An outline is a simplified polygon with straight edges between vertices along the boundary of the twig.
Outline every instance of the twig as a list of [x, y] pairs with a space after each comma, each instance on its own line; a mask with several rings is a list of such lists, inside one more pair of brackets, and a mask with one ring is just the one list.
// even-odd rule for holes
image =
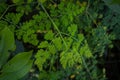
[[89, 70], [85, 61], [84, 57], [81, 55], [81, 58], [84, 66], [89, 75], [90, 79], [91, 80], [92, 80], [92, 77]]
[[88, 0], [88, 4], [86, 8], [86, 14], [88, 19], [88, 15], [89, 17], [97, 27], [98, 27], [98, 26], [94, 20], [94, 19], [90, 13], [88, 11], [90, 4], [90, 0]]
[[11, 24], [17, 26], [15, 27], [19, 28], [21, 27], [17, 25], [12, 22], [11, 22], [4, 18], [0, 18], [3, 20]]
[[[6, 13], [9, 9], [10, 8], [18, 5], [22, 5], [26, 3], [24, 2], [20, 4], [14, 4], [8, 5], [8, 6], [1, 16], [0, 17], [0, 21], [2, 18]], [[35, 2], [27, 3], [25, 4], [37, 3], [38, 3], [36, 0]]]
[[0, 21], [4, 15], [5, 15], [9, 8], [13, 7], [14, 6], [16, 5], [14, 4], [11, 5], [10, 4], [0, 17]]

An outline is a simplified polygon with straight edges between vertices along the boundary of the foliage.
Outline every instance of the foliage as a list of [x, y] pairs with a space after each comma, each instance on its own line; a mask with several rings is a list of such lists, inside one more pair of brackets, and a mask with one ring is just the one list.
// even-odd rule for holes
[[0, 46], [0, 68], [2, 68], [2, 70], [0, 72], [1, 73], [0, 76], [0, 80], [17, 80], [21, 78], [27, 74], [31, 68], [32, 66], [33, 61], [31, 60], [30, 59], [30, 58], [32, 54], [32, 52], [26, 52], [20, 53], [15, 56], [10, 60], [7, 62], [8, 59], [10, 55], [10, 51], [14, 51], [15, 50], [15, 46], [14, 35], [12, 31], [9, 31], [11, 30], [7, 27], [6, 27], [2, 29], [0, 33], [0, 38], [1, 40], [0, 43], [1, 41]]
[[22, 52], [24, 53], [20, 53], [18, 54], [10, 60], [9, 59], [8, 63], [6, 63], [3, 67], [1, 71], [2, 74], [0, 76], [0, 80], [17, 80], [21, 78], [28, 73], [32, 66], [33, 61], [31, 59], [30, 61], [31, 54], [32, 56], [31, 52]]
[[[15, 49], [14, 35], [13, 32], [12, 33], [8, 27], [6, 27], [0, 31], [0, 69], [1, 67], [1, 66], [5, 64], [9, 57], [10, 53], [10, 51], [14, 51]], [[8, 42], [8, 40], [9, 40], [9, 41]]]
[[[120, 39], [119, 34], [120, 34], [119, 21], [120, 20], [119, 15], [119, 11], [115, 10], [110, 7], [115, 4], [109, 4], [109, 1], [93, 0], [36, 0], [10, 0], [10, 4], [8, 0], [0, 2], [0, 60], [0, 80], [12, 80], [25, 79], [27, 73], [33, 68], [32, 74], [27, 79], [31, 80], [35, 77], [38, 80], [95, 80], [106, 80], [105, 73], [105, 68], [99, 68], [98, 64], [101, 62], [98, 58], [102, 59], [105, 54], [106, 48], [111, 49], [114, 45], [112, 41]], [[23, 43], [26, 52], [16, 53], [15, 49], [15, 40], [19, 40]], [[107, 7], [104, 13], [104, 7]]]

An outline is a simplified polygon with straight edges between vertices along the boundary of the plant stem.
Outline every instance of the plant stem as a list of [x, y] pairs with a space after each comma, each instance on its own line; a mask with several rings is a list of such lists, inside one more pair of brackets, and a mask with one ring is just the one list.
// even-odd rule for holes
[[11, 6], [10, 4], [0, 17], [0, 21], [4, 15], [5, 15], [9, 8], [15, 6], [13, 3]]
[[67, 45], [60, 31], [57, 26], [52, 19], [42, 4], [41, 2], [40, 4], [41, 6], [44, 11], [52, 23], [55, 29], [56, 29], [60, 36], [66, 48], [67, 48]]

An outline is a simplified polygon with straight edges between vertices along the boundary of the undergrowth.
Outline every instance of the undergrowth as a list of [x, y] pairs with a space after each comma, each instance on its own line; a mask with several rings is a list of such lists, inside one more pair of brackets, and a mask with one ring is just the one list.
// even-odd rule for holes
[[[81, 0], [28, 0], [2, 0], [0, 4], [0, 80], [38, 80], [106, 80], [105, 71], [105, 67], [99, 68], [99, 64], [103, 66], [104, 64], [103, 57], [107, 55], [105, 52], [107, 47], [111, 49], [113, 46], [112, 40], [120, 40], [119, 33], [120, 35], [119, 20], [119, 13], [114, 12], [106, 6], [105, 2], [100, 0], [89, 0], [87, 1]], [[21, 42], [24, 47], [24, 52], [17, 51], [17, 46], [16, 41]], [[106, 13], [102, 12], [106, 8], [108, 9]], [[108, 23], [111, 21], [110, 25]], [[100, 7], [95, 7], [98, 6]]]

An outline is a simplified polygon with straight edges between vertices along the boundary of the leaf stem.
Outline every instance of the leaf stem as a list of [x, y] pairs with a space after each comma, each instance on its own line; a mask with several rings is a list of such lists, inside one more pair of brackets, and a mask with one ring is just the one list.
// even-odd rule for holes
[[[93, 80], [91, 75], [90, 72], [90, 71], [85, 61], [84, 57], [80, 54], [82, 62], [83, 62], [83, 65], [88, 73], [88, 74], [90, 78], [90, 80]], [[79, 54], [77, 50], [75, 51]]]
[[92, 80], [92, 77], [89, 70], [85, 61], [84, 57], [81, 55], [81, 57], [83, 64], [86, 69], [87, 73], [88, 72], [90, 79], [91, 80]]
[[44, 11], [52, 23], [55, 29], [56, 29], [60, 36], [66, 48], [67, 48], [67, 45], [60, 31], [57, 26], [52, 19], [42, 4], [41, 2], [40, 4], [41, 6]]
[[4, 15], [5, 15], [9, 8], [15, 6], [13, 3], [11, 6], [10, 4], [0, 17], [0, 21]]

